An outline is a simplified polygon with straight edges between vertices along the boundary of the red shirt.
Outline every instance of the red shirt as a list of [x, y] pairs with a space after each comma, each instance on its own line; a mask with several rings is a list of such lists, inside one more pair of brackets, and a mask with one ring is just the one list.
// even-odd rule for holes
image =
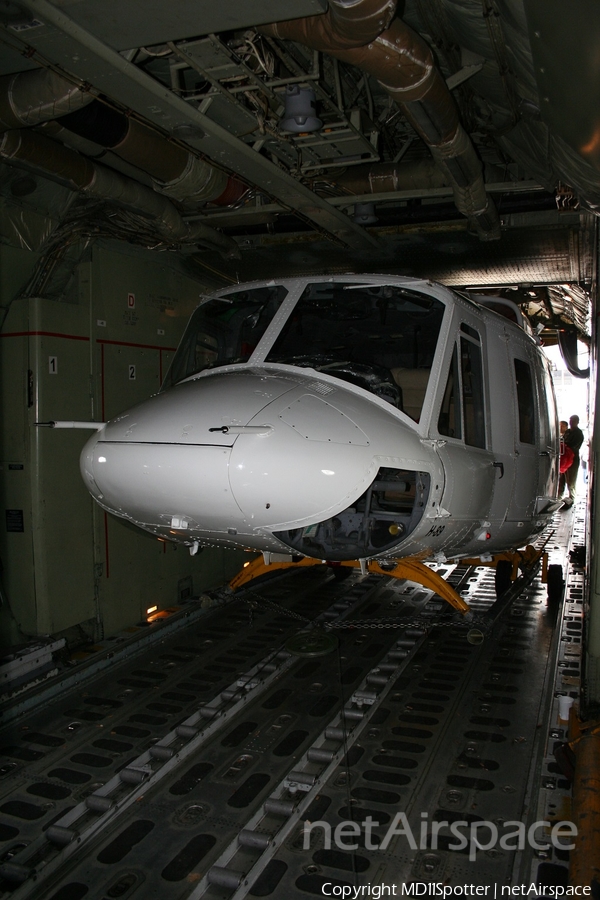
[[571, 466], [574, 460], [574, 451], [561, 440], [560, 443], [560, 451], [559, 470], [561, 474], [565, 473]]

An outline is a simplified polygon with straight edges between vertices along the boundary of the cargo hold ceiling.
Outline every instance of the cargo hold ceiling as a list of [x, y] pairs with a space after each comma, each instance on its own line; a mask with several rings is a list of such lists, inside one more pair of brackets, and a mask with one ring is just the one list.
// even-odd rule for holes
[[79, 25], [116, 50], [127, 50], [133, 47], [150, 46], [169, 41], [176, 41], [200, 34], [226, 32], [282, 20], [323, 13], [327, 7], [327, 0], [252, 0], [251, 4], [238, 0], [221, 0], [217, 3], [204, 0], [179, 0], [169, 3], [158, 0], [105, 0], [100, 5], [93, 0], [57, 0], [54, 5]]
[[[575, 70], [558, 50], [565, 26], [562, 4], [537, 0], [346, 0], [244, 0], [108, 1], [100, 8], [91, 0], [11, 0], [1, 6], [0, 152], [8, 172], [0, 182], [5, 207], [35, 208], [37, 192], [21, 193], [10, 185], [25, 175], [58, 185], [54, 226], [39, 249], [59, 256], [65, 241], [116, 237], [156, 249], [177, 250], [210, 285], [294, 273], [366, 271], [424, 275], [461, 288], [509, 290], [526, 306], [527, 292], [543, 286], [543, 302], [538, 312], [549, 329], [568, 322], [581, 333], [587, 332], [585, 305], [595, 279], [596, 210], [600, 207], [600, 156], [594, 91], [580, 86], [598, 84], [595, 54], [600, 28], [591, 0], [576, 0], [569, 8], [570, 48], [578, 48]], [[289, 106], [291, 99], [308, 101], [310, 123]], [[64, 188], [74, 193], [65, 205]]]

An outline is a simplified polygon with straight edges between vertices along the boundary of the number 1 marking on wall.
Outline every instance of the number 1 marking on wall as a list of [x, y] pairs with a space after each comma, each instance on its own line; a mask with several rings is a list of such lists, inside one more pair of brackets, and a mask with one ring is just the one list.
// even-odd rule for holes
[[54, 375], [52, 374], [57, 374], [58, 370], [57, 356], [49, 356], [49, 374]]

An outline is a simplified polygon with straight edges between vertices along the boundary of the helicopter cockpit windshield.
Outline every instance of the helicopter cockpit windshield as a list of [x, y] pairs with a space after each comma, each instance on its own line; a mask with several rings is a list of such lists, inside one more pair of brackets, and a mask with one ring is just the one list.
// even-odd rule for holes
[[227, 365], [243, 363], [248, 361], [288, 293], [287, 288], [282, 285], [269, 285], [261, 287], [235, 291], [219, 297], [210, 299], [200, 305], [191, 318], [163, 385], [163, 390], [207, 369]]
[[441, 300], [397, 285], [355, 284], [327, 281], [308, 284], [292, 311], [266, 358], [267, 362], [312, 368], [365, 389], [404, 412], [416, 421], [420, 418], [445, 308]]

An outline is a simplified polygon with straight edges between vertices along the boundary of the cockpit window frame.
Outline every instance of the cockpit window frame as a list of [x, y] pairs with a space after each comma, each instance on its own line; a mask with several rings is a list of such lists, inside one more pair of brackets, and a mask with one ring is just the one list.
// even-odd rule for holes
[[[307, 289], [312, 285], [329, 284], [344, 286], [348, 291], [371, 288], [388, 287], [421, 296], [432, 305], [437, 304], [441, 307], [441, 314], [435, 349], [433, 355], [427, 383], [420, 406], [418, 418], [370, 392], [375, 401], [382, 402], [407, 418], [411, 425], [421, 431], [424, 425], [429, 419], [430, 409], [435, 390], [434, 384], [439, 366], [439, 358], [445, 344], [452, 298], [446, 288], [423, 281], [384, 279], [376, 276], [366, 277], [340, 276], [327, 278], [308, 277], [299, 282], [299, 291], [294, 293], [295, 299], [287, 298], [280, 311], [281, 317], [288, 321], [297, 305], [303, 298]], [[267, 333], [250, 362], [254, 364], [259, 363], [265, 367], [274, 366], [280, 369], [289, 367], [291, 371], [297, 370], [297, 366], [276, 360], [270, 360], [269, 356], [283, 330], [272, 328], [273, 339], [267, 347]], [[332, 371], [330, 376], [326, 368], [318, 368], [319, 377], [331, 378], [332, 383], [343, 381], [344, 386], [350, 389], [357, 387], [361, 390], [361, 385], [341, 378]]]
[[259, 282], [239, 286], [248, 290], [280, 286], [287, 290], [287, 294], [283, 299], [277, 311], [269, 323], [265, 331], [247, 360], [236, 362], [225, 362], [212, 366], [207, 366], [199, 371], [193, 372], [175, 382], [171, 381], [171, 373], [180, 351], [185, 341], [188, 337], [190, 325], [196, 315], [206, 304], [220, 301], [227, 303], [230, 295], [236, 292], [232, 286], [209, 296], [203, 297], [203, 301], [197, 306], [190, 317], [162, 383], [160, 390], [161, 392], [181, 383], [199, 378], [216, 371], [220, 371], [233, 367], [254, 365], [259, 357], [261, 348], [267, 340], [270, 345], [279, 332], [282, 321], [286, 320], [288, 313], [284, 311], [292, 308], [298, 298], [294, 295], [290, 304], [290, 295], [298, 292], [293, 292], [287, 286], [286, 280], [279, 281]]
[[[420, 279], [382, 277], [376, 275], [344, 276], [305, 277], [251, 282], [238, 287], [248, 289], [280, 285], [286, 288], [288, 293], [247, 361], [210, 367], [181, 379], [176, 384], [208, 376], [212, 373], [241, 368], [258, 367], [268, 369], [272, 366], [280, 370], [288, 368], [294, 372], [298, 367], [268, 362], [267, 358], [279, 335], [284, 323], [292, 313], [308, 285], [318, 283], [330, 283], [348, 285], [350, 290], [362, 288], [385, 286], [409, 290], [441, 303], [444, 307], [429, 379], [422, 404], [420, 417], [418, 422], [399, 409], [394, 411], [406, 418], [419, 432], [428, 430], [438, 379], [452, 318], [452, 302], [456, 295], [443, 286]], [[238, 285], [232, 285], [203, 298], [204, 302], [222, 298], [226, 300], [228, 294], [236, 291]], [[163, 391], [172, 387], [169, 377], [170, 365], [160, 390]], [[386, 401], [372, 395], [375, 402], [390, 406]], [[345, 382], [345, 387], [352, 390], [354, 385]], [[330, 376], [324, 372], [319, 375], [327, 380]]]

